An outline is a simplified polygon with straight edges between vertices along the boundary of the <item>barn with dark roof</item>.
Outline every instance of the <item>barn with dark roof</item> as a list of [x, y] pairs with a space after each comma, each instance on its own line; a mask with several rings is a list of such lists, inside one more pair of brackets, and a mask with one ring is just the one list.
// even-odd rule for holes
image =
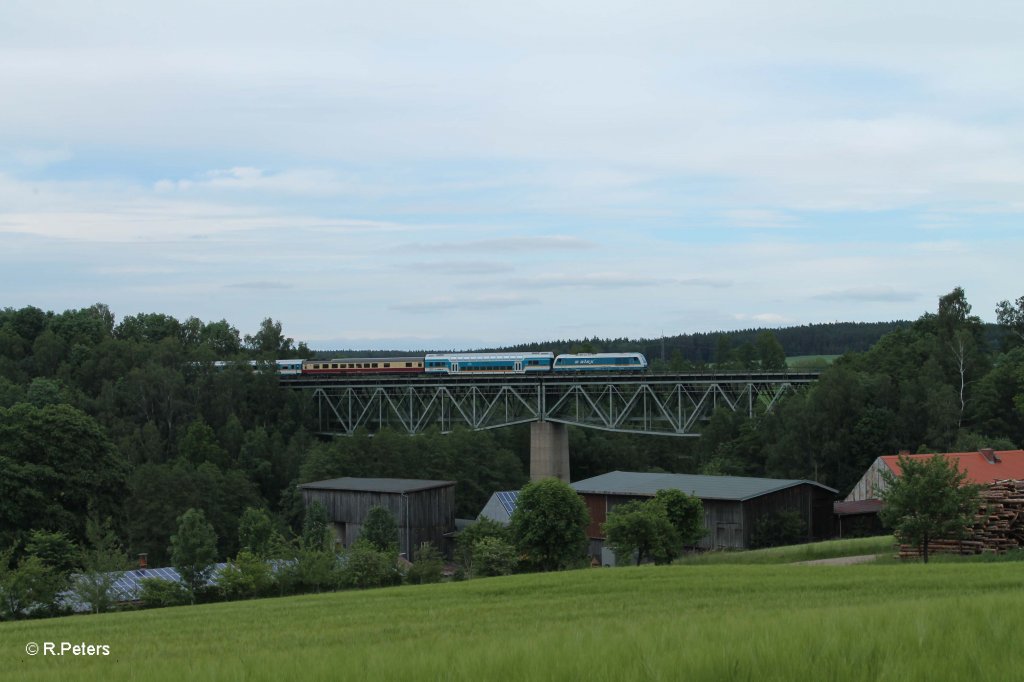
[[591, 542], [591, 556], [600, 557], [604, 539], [601, 527], [610, 512], [618, 505], [632, 500], [652, 498], [660, 489], [675, 489], [699, 498], [703, 503], [707, 533], [698, 546], [705, 549], [743, 549], [750, 546], [757, 521], [780, 511], [790, 511], [798, 513], [804, 525], [806, 542], [830, 537], [832, 524], [832, 505], [837, 493], [834, 489], [812, 481], [802, 480], [614, 471], [606, 474], [572, 483], [571, 487], [584, 498], [590, 517], [588, 532]]
[[306, 507], [318, 500], [325, 506], [337, 540], [346, 547], [357, 540], [369, 511], [374, 507], [383, 507], [390, 511], [396, 520], [400, 535], [400, 550], [411, 560], [421, 543], [430, 542], [442, 552], [446, 551], [446, 535], [455, 531], [455, 481], [345, 477], [302, 484], [299, 486]]

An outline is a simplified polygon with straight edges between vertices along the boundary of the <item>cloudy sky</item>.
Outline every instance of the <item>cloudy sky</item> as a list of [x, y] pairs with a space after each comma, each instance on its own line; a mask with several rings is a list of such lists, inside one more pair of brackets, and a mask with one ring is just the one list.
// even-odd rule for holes
[[912, 319], [935, 308], [939, 296], [962, 285], [977, 314], [992, 321], [995, 302], [1024, 294], [1024, 3], [988, 0], [977, 8], [944, 0], [713, 2], [702, 0], [492, 2], [175, 2], [4, 0], [0, 16], [0, 305], [61, 310], [106, 302], [119, 318], [144, 311], [228, 321], [250, 334], [266, 316], [282, 321], [287, 334], [316, 348], [463, 348], [592, 335], [633, 337], [819, 322]]

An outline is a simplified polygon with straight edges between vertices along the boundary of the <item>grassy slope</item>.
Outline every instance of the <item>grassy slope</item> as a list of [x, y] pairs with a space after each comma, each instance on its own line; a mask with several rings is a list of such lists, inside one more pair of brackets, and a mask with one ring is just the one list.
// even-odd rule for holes
[[715, 551], [693, 556], [684, 561], [689, 564], [776, 564], [859, 555], [895, 553], [895, 541], [892, 535], [882, 536], [812, 543], [748, 551]]
[[[1017, 633], [1024, 624], [1020, 564], [861, 565], [834, 567], [778, 565], [722, 565], [592, 569], [560, 574], [528, 575], [454, 583], [49, 620], [0, 624], [0, 671], [27, 680], [66, 678], [114, 680], [245, 679], [352, 679], [561, 680], [565, 679], [816, 680], [1014, 679], [1017, 674]], [[25, 642], [47, 640], [110, 644], [110, 658], [31, 658], [22, 653]]]

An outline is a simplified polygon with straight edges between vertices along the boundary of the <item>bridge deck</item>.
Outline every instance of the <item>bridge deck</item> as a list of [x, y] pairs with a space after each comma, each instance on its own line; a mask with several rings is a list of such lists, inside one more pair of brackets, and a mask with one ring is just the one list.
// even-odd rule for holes
[[434, 426], [448, 432], [459, 424], [478, 430], [539, 421], [547, 421], [605, 430], [675, 436], [699, 436], [698, 426], [720, 407], [749, 414], [770, 410], [786, 393], [818, 379], [818, 372], [746, 372], [742, 373], [605, 374], [463, 375], [426, 374], [403, 376], [282, 377], [282, 386], [310, 393], [317, 405], [318, 430], [324, 433], [351, 434], [358, 428], [373, 430], [388, 426], [413, 434]]

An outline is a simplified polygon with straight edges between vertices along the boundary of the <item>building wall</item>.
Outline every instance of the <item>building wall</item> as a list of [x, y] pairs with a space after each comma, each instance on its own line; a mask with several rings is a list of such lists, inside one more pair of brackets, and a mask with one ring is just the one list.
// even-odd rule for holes
[[[696, 546], [701, 549], [744, 549], [749, 547], [755, 525], [762, 516], [778, 511], [792, 510], [799, 512], [805, 524], [807, 541], [829, 538], [832, 534], [832, 510], [833, 498], [831, 493], [811, 484], [802, 484], [745, 501], [702, 500], [704, 511], [704, 524], [707, 532]], [[644, 496], [626, 496], [581, 493], [591, 518], [587, 531], [591, 542], [591, 555], [599, 557], [604, 535], [600, 527], [607, 519], [607, 514], [618, 505], [631, 500], [645, 500], [651, 498]]]
[[490, 497], [490, 498], [484, 507], [478, 515], [477, 520], [487, 518], [507, 526], [510, 524], [510, 516], [505, 507], [498, 498], [497, 492]]
[[[698, 547], [705, 549], [718, 548], [743, 548], [743, 519], [741, 503], [736, 502], [702, 501], [704, 506], [705, 526], [709, 531], [698, 543]], [[647, 500], [652, 498], [645, 496], [609, 495], [601, 494], [581, 494], [587, 507], [591, 519], [586, 532], [591, 540], [591, 555], [599, 557], [604, 538], [601, 526], [607, 519], [607, 515], [619, 505], [634, 500]]]
[[884, 480], [882, 477], [882, 472], [891, 472], [888, 466], [883, 459], [879, 457], [872, 464], [861, 478], [855, 485], [844, 501], [860, 501], [870, 499], [878, 499], [880, 494], [886, 487]]
[[697, 546], [702, 549], [742, 549], [746, 547], [745, 541], [743, 503], [734, 501], [702, 500], [704, 508], [706, 535], [699, 541]]
[[815, 486], [808, 484], [802, 484], [749, 500], [744, 503], [745, 518], [749, 521], [745, 524], [745, 546], [749, 546], [753, 538], [753, 533], [758, 519], [778, 511], [795, 511], [799, 513], [804, 524], [806, 532], [805, 541], [826, 539], [832, 536], [832, 494]]
[[411, 560], [421, 542], [431, 542], [443, 552], [447, 550], [444, 535], [455, 530], [454, 498], [455, 486], [452, 485], [404, 494], [360, 491], [301, 489], [306, 507], [318, 500], [326, 507], [329, 519], [335, 524], [335, 534], [347, 548], [358, 538], [367, 515], [372, 507], [379, 506], [389, 510], [395, 519], [400, 531], [400, 552], [407, 552]]

